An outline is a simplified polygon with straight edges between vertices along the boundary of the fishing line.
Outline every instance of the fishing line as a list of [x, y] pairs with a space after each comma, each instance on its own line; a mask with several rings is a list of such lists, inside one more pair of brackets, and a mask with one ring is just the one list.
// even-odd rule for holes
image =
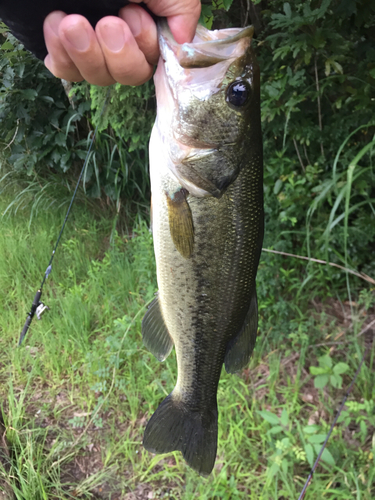
[[312, 481], [313, 475], [319, 463], [325, 448], [330, 437], [341, 413], [349, 395], [350, 395], [360, 371], [365, 359], [367, 354], [370, 349], [370, 344], [365, 350], [364, 354], [347, 391], [337, 412], [334, 420], [332, 423], [329, 431], [316, 460], [304, 485], [303, 490], [297, 500], [303, 500], [305, 496], [306, 491], [311, 483]]
[[82, 169], [79, 176], [75, 189], [66, 214], [64, 221], [52, 253], [51, 257], [39, 288], [34, 297], [32, 305], [20, 336], [18, 346], [21, 345], [27, 333], [35, 313], [38, 319], [40, 320], [44, 312], [49, 309], [40, 299], [42, 295], [43, 287], [52, 270], [52, 265], [55, 255], [72, 208], [80, 184], [84, 173], [87, 167], [90, 158], [91, 150], [97, 134], [100, 120], [108, 104], [110, 92], [110, 86], [107, 91], [105, 99], [92, 137], [89, 146]]

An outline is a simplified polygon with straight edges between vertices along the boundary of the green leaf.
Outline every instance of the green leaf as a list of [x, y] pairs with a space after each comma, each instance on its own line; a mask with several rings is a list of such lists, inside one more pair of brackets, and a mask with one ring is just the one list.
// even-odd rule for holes
[[333, 365], [332, 359], [330, 356], [326, 355], [325, 356], [321, 356], [318, 360], [320, 365], [330, 367], [328, 368], [332, 368], [332, 363]]
[[274, 190], [273, 190], [275, 195], [278, 195], [281, 190], [283, 185], [283, 181], [280, 179], [278, 179], [275, 184], [274, 186]]
[[273, 427], [267, 432], [270, 434], [276, 434], [282, 432], [284, 430], [282, 426], [278, 425]]
[[320, 365], [327, 367], [332, 368], [332, 366], [333, 362], [331, 357], [327, 355], [324, 355], [318, 359]]
[[289, 421], [288, 414], [285, 408], [284, 408], [282, 412], [281, 417], [280, 419], [283, 426], [287, 426]]
[[28, 100], [34, 101], [36, 96], [39, 94], [33, 89], [26, 89], [21, 91], [24, 97]]
[[223, 4], [226, 11], [228, 11], [230, 8], [233, 2], [233, 0], [223, 0]]
[[54, 99], [52, 97], [48, 96], [40, 96], [40, 100], [41, 99], [46, 102], [48, 102], [52, 104], [54, 103]]
[[330, 381], [333, 387], [337, 388], [341, 388], [342, 386], [342, 381], [343, 381], [341, 376], [339, 375], [335, 375], [335, 374], [330, 376]]
[[329, 376], [327, 375], [318, 375], [314, 380], [314, 384], [315, 388], [320, 388], [320, 389], [324, 388], [327, 384], [329, 380]]
[[269, 469], [268, 468], [268, 472], [267, 476], [270, 478], [273, 478], [280, 470], [280, 466], [275, 461]]
[[326, 438], [326, 435], [324, 434], [318, 434], [310, 436], [307, 438], [310, 443], [315, 444], [319, 444], [323, 443]]
[[[332, 455], [327, 448], [325, 448], [321, 457], [321, 459], [329, 465], [331, 465], [331, 466], [335, 465], [335, 461]], [[314, 448], [317, 454], [320, 452], [321, 448], [321, 446], [319, 445], [314, 445]]]
[[25, 70], [25, 63], [20, 63], [16, 69], [17, 76], [20, 78], [22, 78]]
[[349, 367], [346, 363], [340, 362], [334, 366], [333, 371], [336, 374], [342, 374], [349, 370]]
[[325, 62], [325, 75], [328, 77], [330, 74], [330, 66], [331, 62], [330, 59], [327, 59]]
[[310, 373], [313, 375], [319, 375], [326, 374], [330, 372], [330, 369], [326, 367], [317, 367], [311, 366], [310, 369]]
[[58, 132], [55, 137], [55, 143], [60, 146], [64, 146], [66, 145], [66, 141], [65, 134], [61, 132]]
[[269, 411], [258, 411], [258, 412], [261, 416], [263, 419], [272, 424], [279, 424], [279, 420], [280, 421], [278, 416], [274, 414]]
[[14, 49], [14, 48], [13, 44], [9, 41], [4, 42], [1, 46], [1, 49], [4, 50], [10, 50]]
[[201, 8], [201, 15], [199, 20], [200, 24], [204, 25], [207, 29], [211, 29], [212, 28], [213, 20], [213, 16], [212, 7], [207, 5], [202, 5]]
[[332, 61], [332, 65], [334, 68], [336, 72], [336, 73], [343, 74], [343, 69], [341, 65], [342, 64], [340, 64], [336, 61]]
[[303, 432], [306, 434], [312, 434], [316, 432], [319, 428], [319, 426], [314, 424], [315, 425], [310, 425], [303, 428]]
[[360, 428], [361, 432], [365, 438], [366, 434], [367, 436], [367, 431], [368, 429], [365, 421], [363, 420], [361, 420], [360, 424]]
[[291, 8], [289, 3], [284, 3], [284, 10], [286, 17], [290, 19], [292, 16]]
[[308, 461], [310, 466], [312, 467], [314, 463], [314, 450], [311, 444], [306, 444], [304, 448], [306, 455], [307, 461]]

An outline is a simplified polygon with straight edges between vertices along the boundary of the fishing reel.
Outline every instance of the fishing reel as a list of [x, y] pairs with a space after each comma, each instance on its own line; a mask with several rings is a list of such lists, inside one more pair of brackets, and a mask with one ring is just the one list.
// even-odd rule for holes
[[36, 315], [38, 320], [42, 320], [42, 316], [46, 310], [51, 310], [48, 306], [41, 301], [42, 290], [40, 288], [37, 292], [34, 298], [31, 309], [27, 316], [27, 318], [20, 336], [19, 343], [20, 346], [22, 342], [27, 333], [34, 315]]
[[38, 320], [40, 320], [42, 319], [42, 315], [46, 312], [44, 311], [50, 310], [50, 308], [42, 302], [39, 302], [39, 304], [37, 308], [36, 309], [35, 313], [36, 315]]

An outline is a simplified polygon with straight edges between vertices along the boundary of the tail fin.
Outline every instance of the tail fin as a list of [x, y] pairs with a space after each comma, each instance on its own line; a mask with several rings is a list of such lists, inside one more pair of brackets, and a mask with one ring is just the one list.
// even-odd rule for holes
[[143, 446], [152, 453], [166, 453], [177, 450], [181, 452], [188, 465], [202, 475], [210, 475], [215, 462], [217, 446], [217, 423], [218, 415], [216, 401], [212, 409], [201, 411], [191, 410], [185, 403], [174, 397], [172, 392], [160, 405], [149, 421], [144, 434]]

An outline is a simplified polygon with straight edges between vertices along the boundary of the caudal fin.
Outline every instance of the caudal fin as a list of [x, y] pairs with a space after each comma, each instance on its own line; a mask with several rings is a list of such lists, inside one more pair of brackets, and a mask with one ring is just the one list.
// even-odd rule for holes
[[217, 420], [218, 416], [216, 402], [212, 409], [201, 411], [191, 410], [185, 403], [174, 397], [172, 392], [160, 405], [149, 421], [144, 434], [143, 446], [152, 453], [167, 453], [173, 451], [181, 451], [188, 465], [202, 475], [207, 475], [211, 473], [215, 462], [217, 446]]

